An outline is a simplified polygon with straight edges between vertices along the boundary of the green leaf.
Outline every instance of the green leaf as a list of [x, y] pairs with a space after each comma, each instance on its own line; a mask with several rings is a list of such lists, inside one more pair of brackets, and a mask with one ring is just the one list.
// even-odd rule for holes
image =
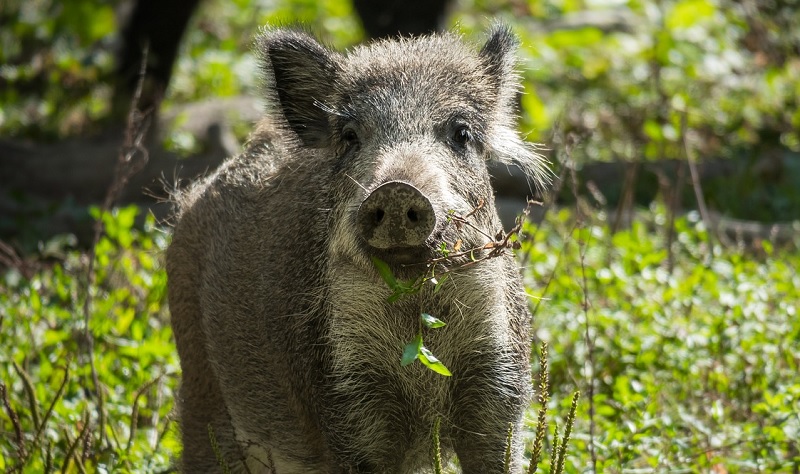
[[421, 319], [424, 325], [429, 328], [437, 328], [442, 327], [446, 325], [446, 323], [431, 315], [423, 312], [421, 315]]
[[414, 278], [404, 281], [398, 281], [399, 287], [408, 293], [417, 293], [421, 288], [423, 282], [424, 284], [424, 280], [420, 278]]
[[[420, 345], [418, 355], [420, 361], [426, 366], [435, 372], [445, 376], [451, 376], [452, 374], [447, 367], [443, 364], [424, 346]], [[420, 343], [422, 342], [420, 337]]]
[[38, 291], [30, 291], [30, 302], [31, 308], [34, 313], [39, 313], [42, 307], [41, 300]]
[[394, 303], [406, 294], [416, 293], [420, 289], [416, 279], [405, 281], [398, 281], [387, 264], [378, 258], [376, 257], [370, 257], [376, 269], [381, 277], [387, 285], [393, 292], [388, 299], [389, 303]]
[[421, 334], [417, 334], [415, 338], [409, 343], [404, 347], [403, 354], [401, 360], [401, 366], [405, 367], [410, 364], [419, 357], [421, 347], [423, 342]]
[[437, 280], [432, 278], [431, 281], [433, 281], [434, 285], [434, 294], [436, 294], [440, 291], [443, 286], [444, 282], [448, 279], [450, 273], [446, 273]]
[[408, 292], [404, 289], [402, 288], [398, 288], [396, 289], [395, 289], [393, 294], [389, 296], [388, 301], [389, 303], [393, 303], [397, 301]]
[[371, 259], [376, 269], [381, 277], [385, 282], [391, 290], [392, 289], [396, 293], [401, 290], [402, 290], [391, 270], [387, 264], [378, 258], [373, 256]]
[[708, 0], [684, 0], [677, 3], [667, 15], [666, 20], [666, 26], [671, 30], [678, 28], [687, 28], [697, 24], [699, 22], [712, 17], [716, 10], [716, 8], [712, 2]]

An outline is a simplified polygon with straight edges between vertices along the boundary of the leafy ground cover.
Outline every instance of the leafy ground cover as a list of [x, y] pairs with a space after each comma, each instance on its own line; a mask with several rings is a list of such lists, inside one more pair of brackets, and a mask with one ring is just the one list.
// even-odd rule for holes
[[534, 300], [536, 337], [550, 344], [553, 397], [565, 402], [576, 385], [582, 392], [571, 459], [573, 473], [592, 468], [599, 472], [798, 472], [800, 465], [800, 320], [797, 315], [800, 303], [800, 253], [773, 249], [769, 242], [760, 242], [756, 253], [738, 248], [721, 248], [694, 214], [677, 220], [670, 247], [665, 213], [657, 209], [646, 218], [634, 221], [630, 229], [612, 235], [602, 221], [581, 220], [566, 210], [557, 211], [533, 232], [523, 249], [528, 286]]
[[87, 252], [69, 248], [69, 240], [56, 240], [41, 248], [42, 259], [3, 270], [0, 298], [0, 378], [2, 385], [3, 416], [0, 420], [0, 469], [9, 472], [151, 472], [167, 469], [178, 448], [173, 412], [179, 365], [166, 310], [166, 274], [160, 262], [169, 237], [148, 219], [142, 232], [133, 228], [137, 208], [118, 209], [103, 217], [107, 234], [98, 242], [93, 269]]
[[[600, 213], [590, 219], [572, 210], [551, 210], [539, 226], [527, 225], [521, 257], [535, 315], [535, 345], [549, 343], [552, 427], [563, 427], [575, 389], [582, 391], [564, 472], [777, 472], [796, 472], [800, 467], [800, 320], [797, 315], [800, 298], [800, 251], [773, 249], [767, 241], [741, 248], [721, 248], [694, 215], [676, 220], [670, 247], [666, 214], [657, 208], [621, 231], [611, 235]], [[42, 245], [39, 259], [22, 261], [3, 271], [0, 294], [0, 373], [2, 414], [0, 418], [0, 469], [13, 472], [168, 472], [180, 450], [173, 406], [180, 371], [166, 311], [163, 253], [170, 236], [149, 218], [142, 231], [134, 228], [135, 208], [122, 208], [102, 216], [107, 231], [96, 247], [96, 262], [91, 270], [88, 253], [70, 247], [69, 238]], [[527, 436], [534, 438], [538, 405], [530, 409]], [[539, 473], [550, 469], [546, 455]]]

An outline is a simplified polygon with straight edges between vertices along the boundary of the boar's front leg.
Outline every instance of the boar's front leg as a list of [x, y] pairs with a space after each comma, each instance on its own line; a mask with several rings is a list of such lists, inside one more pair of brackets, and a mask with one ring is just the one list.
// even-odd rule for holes
[[521, 434], [523, 415], [528, 402], [530, 381], [529, 368], [509, 359], [521, 360], [516, 357], [509, 357], [493, 366], [472, 369], [460, 375], [454, 395], [452, 422], [450, 436], [464, 474], [478, 474], [503, 473], [509, 424], [512, 424], [514, 434], [511, 453], [511, 473], [521, 472], [524, 446]]

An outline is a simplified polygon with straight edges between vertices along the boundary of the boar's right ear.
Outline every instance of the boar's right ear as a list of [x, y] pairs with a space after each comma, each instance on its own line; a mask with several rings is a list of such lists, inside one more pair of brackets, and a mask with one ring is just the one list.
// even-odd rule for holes
[[289, 126], [298, 136], [305, 146], [317, 148], [326, 146], [330, 139], [330, 129], [326, 104], [339, 71], [338, 54], [324, 47], [306, 32], [292, 29], [263, 30], [257, 41], [257, 51], [266, 75], [269, 100], [277, 105]]

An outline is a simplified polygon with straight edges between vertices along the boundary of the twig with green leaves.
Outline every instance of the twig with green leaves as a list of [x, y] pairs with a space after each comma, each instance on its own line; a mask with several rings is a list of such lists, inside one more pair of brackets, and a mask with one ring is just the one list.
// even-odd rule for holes
[[[423, 326], [432, 329], [442, 328], [447, 324], [427, 313], [421, 311], [418, 323], [418, 330], [414, 339], [405, 345], [401, 359], [401, 366], [406, 366], [417, 360], [432, 370], [444, 376], [451, 376], [452, 374], [443, 363], [436, 358], [430, 350], [424, 346], [423, 337]], [[394, 302], [404, 295], [417, 292], [419, 288], [404, 282], [398, 281], [387, 264], [376, 257], [372, 257], [372, 261], [382, 278], [393, 292], [389, 298], [389, 302]], [[433, 292], [437, 292], [442, 286], [439, 282]]]
[[2, 403], [6, 413], [10, 420], [14, 429], [18, 458], [22, 459], [26, 458], [26, 452], [24, 444], [22, 430], [18, 413], [13, 408], [8, 397], [8, 391], [5, 383], [0, 382], [0, 400]]
[[[452, 210], [448, 212], [448, 222], [453, 224], [458, 231], [466, 226], [475, 230], [488, 239], [487, 243], [461, 251], [462, 239], [452, 244], [452, 252], [446, 242], [442, 242], [440, 249], [441, 257], [431, 258], [424, 262], [425, 270], [421, 275], [408, 281], [398, 280], [387, 263], [373, 256], [372, 261], [377, 271], [392, 292], [388, 299], [389, 303], [394, 303], [404, 296], [418, 293], [427, 282], [434, 285], [433, 294], [439, 293], [451, 272], [503, 255], [507, 249], [520, 249], [519, 240], [511, 238], [519, 235], [532, 205], [542, 203], [535, 201], [529, 201], [522, 214], [517, 217], [515, 226], [507, 233], [501, 230], [494, 236], [490, 236], [469, 221], [470, 217], [485, 205], [482, 199], [476, 207], [464, 216], [459, 216]], [[417, 333], [414, 339], [405, 345], [401, 359], [401, 366], [406, 366], [417, 360], [432, 370], [444, 376], [451, 376], [449, 369], [424, 346], [423, 328], [434, 329], [444, 327], [447, 323], [421, 310]], [[475, 253], [486, 252], [477, 258]], [[468, 256], [468, 261], [458, 261]]]

